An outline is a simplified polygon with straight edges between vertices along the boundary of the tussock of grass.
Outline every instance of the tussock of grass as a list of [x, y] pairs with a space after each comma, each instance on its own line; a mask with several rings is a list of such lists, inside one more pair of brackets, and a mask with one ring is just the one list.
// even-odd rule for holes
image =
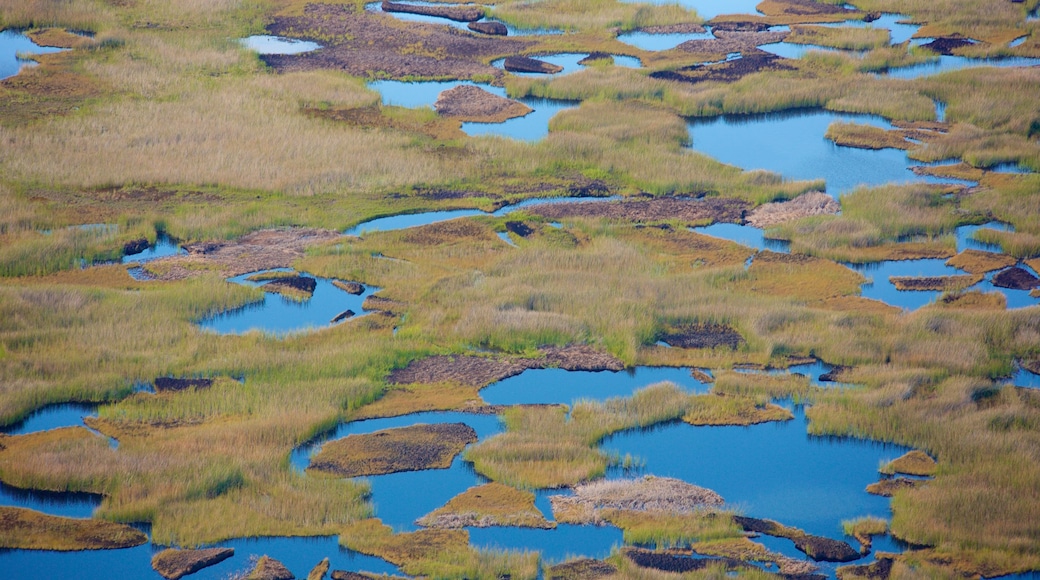
[[927, 454], [918, 450], [913, 450], [890, 462], [880, 469], [881, 473], [890, 475], [898, 473], [907, 475], [926, 476], [935, 475], [938, 468], [936, 461]]
[[946, 262], [947, 265], [955, 267], [973, 274], [981, 274], [1010, 267], [1017, 262], [1014, 258], [1007, 255], [969, 249], [963, 251]]
[[148, 539], [144, 533], [127, 525], [91, 519], [77, 519], [53, 516], [27, 509], [11, 507], [0, 507], [0, 546], [6, 549], [73, 551], [80, 550], [118, 549], [136, 546], [146, 543]]
[[518, 490], [509, 486], [493, 482], [488, 484], [474, 487], [454, 497], [444, 506], [420, 518], [417, 523], [425, 527], [448, 528], [503, 526], [516, 526], [548, 529], [556, 526], [555, 522], [549, 522], [534, 505], [534, 493]]
[[826, 46], [846, 50], [865, 50], [888, 46], [890, 33], [884, 28], [871, 28], [806, 26], [792, 26], [791, 33], [784, 41], [796, 44], [808, 44]]
[[464, 423], [423, 425], [385, 430], [370, 434], [352, 435], [342, 439], [326, 443], [312, 459], [308, 471], [324, 472], [341, 477], [352, 477], [428, 469], [447, 469], [455, 456], [467, 445], [477, 441], [476, 433]]
[[750, 425], [768, 422], [792, 420], [793, 416], [790, 411], [782, 407], [769, 403], [765, 399], [757, 401], [751, 398], [716, 395], [704, 395], [693, 399], [691, 406], [683, 417], [683, 421], [692, 425], [704, 426], [709, 425]]

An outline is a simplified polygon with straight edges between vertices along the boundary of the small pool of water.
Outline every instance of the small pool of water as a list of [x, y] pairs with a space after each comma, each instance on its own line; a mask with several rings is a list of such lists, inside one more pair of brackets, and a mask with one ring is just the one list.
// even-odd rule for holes
[[23, 67], [34, 66], [33, 61], [20, 59], [18, 55], [39, 54], [46, 54], [60, 52], [67, 49], [39, 46], [23, 33], [18, 30], [0, 30], [0, 80], [16, 75]]
[[685, 8], [693, 10], [704, 20], [710, 20], [720, 15], [737, 14], [748, 14], [755, 15], [759, 14], [756, 9], [761, 0], [623, 0], [628, 1], [661, 5], [668, 4], [677, 4]]
[[674, 477], [716, 491], [732, 506], [739, 507], [745, 515], [771, 519], [800, 528], [810, 533], [835, 538], [843, 537], [841, 521], [867, 515], [890, 518], [889, 499], [865, 493], [866, 486], [878, 480], [878, 466], [905, 453], [906, 448], [853, 439], [809, 436], [806, 432], [806, 420], [802, 408], [794, 407], [795, 420], [744, 427], [695, 427], [678, 421], [648, 429], [628, 431], [608, 438], [602, 446], [605, 451], [638, 456], [645, 461], [645, 472], [660, 476]]
[[64, 427], [83, 426], [85, 417], [96, 414], [98, 404], [66, 403], [46, 406], [32, 413], [25, 419], [12, 425], [0, 428], [0, 432], [10, 435], [21, 435]]
[[1023, 367], [1017, 365], [1012, 376], [1012, 382], [1015, 386], [1040, 389], [1040, 375], [1039, 375], [1028, 370]]
[[30, 509], [51, 515], [78, 518], [87, 518], [91, 517], [95, 509], [102, 502], [102, 495], [72, 492], [53, 492], [34, 490], [26, 490], [10, 486], [0, 482], [0, 506]]
[[678, 33], [656, 34], [641, 32], [629, 32], [618, 35], [617, 39], [622, 42], [647, 51], [660, 51], [672, 49], [686, 41], [709, 39], [715, 38], [709, 27], [704, 33]]
[[490, 404], [504, 405], [527, 404], [560, 404], [571, 405], [578, 400], [589, 400], [602, 401], [614, 397], [627, 397], [640, 388], [664, 381], [670, 381], [690, 392], [706, 392], [712, 387], [691, 377], [691, 368], [659, 367], [635, 367], [620, 371], [569, 371], [561, 369], [532, 369], [490, 385], [480, 391], [481, 397]]
[[937, 74], [970, 68], [989, 67], [1028, 67], [1040, 65], [1040, 58], [1016, 57], [1010, 57], [986, 59], [972, 58], [958, 56], [940, 55], [936, 60], [929, 62], [910, 66], [890, 69], [880, 74], [889, 78], [908, 79], [914, 79]]
[[188, 254], [183, 248], [166, 235], [161, 235], [157, 237], [156, 243], [142, 251], [137, 253], [124, 255], [121, 260], [122, 263], [143, 263], [168, 256]]
[[[400, 576], [401, 572], [397, 567], [381, 559], [365, 555], [340, 547], [336, 536], [305, 538], [256, 538], [232, 540], [215, 545], [235, 548], [234, 556], [218, 564], [191, 574], [191, 580], [225, 580], [248, 572], [254, 564], [249, 558], [267, 555], [285, 564], [297, 578], [305, 578], [310, 570], [324, 558], [329, 557], [332, 570], [363, 571], [378, 574]], [[68, 552], [20, 550], [0, 550], [0, 569], [4, 570], [4, 577], [13, 580], [74, 577], [78, 580], [136, 580], [159, 577], [151, 567], [151, 557], [164, 548], [148, 544], [138, 547], [120, 550], [107, 550]]]
[[817, 45], [807, 44], [800, 44], [785, 42], [779, 42], [757, 46], [764, 51], [784, 58], [795, 59], [801, 58], [810, 52], [841, 53], [856, 56], [862, 56], [867, 51], [852, 51]]
[[[563, 75], [584, 69], [587, 65], [579, 64], [580, 61], [588, 57], [590, 53], [561, 53], [549, 55], [532, 55], [531, 58], [563, 67], [563, 70], [554, 74]], [[638, 58], [622, 55], [613, 55], [614, 65], [630, 68], [640, 68], [641, 64]], [[532, 77], [544, 77], [553, 76], [540, 73], [522, 73], [513, 72], [509, 74]], [[491, 64], [498, 68], [503, 68], [505, 59], [495, 59]]]
[[[317, 285], [310, 299], [303, 301], [296, 301], [273, 292], [265, 292], [262, 301], [210, 317], [199, 321], [200, 327], [222, 334], [240, 334], [254, 330], [279, 336], [331, 326], [332, 319], [347, 310], [353, 310], [355, 317], [368, 313], [361, 307], [365, 299], [379, 289], [367, 286], [361, 295], [352, 295], [334, 286], [332, 280], [300, 273], [316, 279]], [[255, 287], [260, 287], [264, 283], [247, 281], [255, 272], [228, 279], [234, 283]], [[286, 268], [270, 271], [288, 271]]]
[[956, 228], [957, 251], [962, 252], [967, 249], [971, 249], [997, 253], [1001, 253], [1000, 245], [984, 243], [976, 240], [972, 236], [979, 230], [986, 229], [1007, 232], [1014, 232], [1014, 227], [1010, 224], [996, 221], [992, 221], [981, 225], [967, 225]]
[[819, 26], [834, 27], [841, 27], [864, 28], [887, 29], [890, 34], [890, 45], [901, 44], [911, 39], [914, 34], [919, 30], [920, 25], [908, 23], [903, 24], [899, 21], [910, 20], [910, 16], [899, 14], [885, 13], [879, 18], [871, 22], [867, 22], [862, 20], [851, 20], [838, 23], [827, 23], [819, 24]]
[[867, 264], [846, 264], [851, 268], [859, 272], [872, 281], [862, 285], [862, 293], [864, 297], [882, 301], [887, 304], [909, 310], [915, 310], [932, 302], [944, 293], [937, 291], [898, 291], [888, 278], [892, 276], [942, 276], [963, 275], [965, 272], [945, 264], [946, 259], [923, 259], [919, 260], [889, 261]]
[[722, 162], [748, 170], [763, 169], [778, 173], [790, 180], [825, 180], [827, 193], [836, 198], [860, 185], [876, 186], [891, 183], [925, 182], [948, 183], [955, 181], [947, 178], [921, 177], [910, 171], [911, 163], [904, 151], [892, 149], [870, 150], [840, 146], [823, 137], [832, 122], [848, 122], [892, 129], [891, 125], [881, 117], [870, 115], [852, 115], [814, 109], [805, 109], [783, 113], [755, 115], [725, 116], [688, 121], [693, 149]]
[[1019, 46], [1029, 39], [1029, 35], [1025, 35], [1014, 40], [1009, 43], [1009, 48], [1014, 48]]
[[255, 35], [240, 40], [239, 42], [244, 46], [262, 55], [285, 55], [298, 54], [313, 51], [323, 47], [314, 42], [268, 35]]
[[790, 253], [790, 243], [785, 240], [781, 240], [766, 238], [764, 230], [750, 225], [726, 223], [716, 223], [708, 226], [689, 228], [693, 232], [735, 242], [744, 246], [760, 250], [767, 250], [780, 253]]

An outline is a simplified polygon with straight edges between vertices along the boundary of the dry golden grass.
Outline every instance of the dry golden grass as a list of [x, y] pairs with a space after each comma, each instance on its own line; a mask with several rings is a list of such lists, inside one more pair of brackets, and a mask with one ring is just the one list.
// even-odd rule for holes
[[353, 435], [324, 444], [319, 452], [312, 459], [307, 471], [328, 473], [340, 477], [352, 477], [428, 469], [446, 469], [450, 466], [454, 458], [467, 445], [478, 441], [475, 432], [464, 423], [419, 425], [375, 432], [371, 434]]
[[544, 516], [535, 506], [535, 497], [533, 493], [519, 490], [509, 486], [493, 482], [471, 488], [453, 498], [444, 506], [420, 518], [417, 523], [425, 527], [448, 528], [503, 526], [516, 526], [548, 529], [557, 526], [554, 522], [547, 521]]
[[942, 276], [928, 277], [890, 277], [889, 280], [898, 291], [939, 291], [950, 292], [962, 290], [978, 283], [984, 278], [981, 274]]
[[903, 474], [921, 476], [934, 476], [938, 469], [937, 462], [927, 454], [918, 450], [913, 450], [890, 462], [881, 469], [881, 473], [892, 475], [898, 473]]
[[1012, 257], [1004, 254], [968, 249], [949, 259], [945, 264], [955, 267], [973, 274], [982, 274], [996, 270], [1007, 268], [1015, 264], [1016, 260]]
[[137, 546], [148, 542], [148, 536], [140, 531], [127, 525], [91, 519], [77, 519], [53, 516], [27, 509], [11, 507], [0, 507], [0, 547], [7, 549], [72, 551], [83, 550], [118, 549]]
[[774, 253], [767, 250], [757, 253], [748, 271], [748, 279], [736, 286], [742, 290], [774, 296], [788, 296], [808, 301], [821, 301], [837, 297], [858, 294], [861, 285], [864, 281], [863, 277], [851, 269], [827, 260], [795, 255]]
[[891, 148], [907, 150], [915, 145], [911, 142], [907, 141], [904, 134], [899, 131], [892, 131], [878, 127], [853, 123], [843, 123], [837, 122], [830, 125], [827, 130], [825, 137], [838, 145], [866, 149], [878, 149]]
[[782, 407], [766, 402], [745, 397], [717, 395], [705, 395], [694, 398], [690, 407], [682, 419], [686, 423], [699, 426], [714, 425], [750, 425], [768, 422], [792, 420], [793, 416], [790, 411]]
[[418, 383], [407, 385], [398, 385], [389, 389], [378, 400], [359, 409], [353, 416], [357, 419], [398, 416], [427, 411], [445, 411], [480, 405], [482, 402], [476, 388], [447, 383]]

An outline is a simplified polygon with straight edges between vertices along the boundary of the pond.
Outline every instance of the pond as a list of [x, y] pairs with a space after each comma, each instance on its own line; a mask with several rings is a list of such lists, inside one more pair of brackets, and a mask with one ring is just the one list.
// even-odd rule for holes
[[[198, 321], [200, 327], [222, 334], [240, 334], [251, 331], [258, 331], [279, 336], [331, 326], [333, 319], [348, 310], [352, 310], [355, 317], [368, 313], [361, 307], [365, 299], [379, 289], [366, 286], [361, 295], [353, 295], [333, 285], [333, 280], [314, 276], [316, 286], [310, 298], [305, 300], [295, 300], [274, 292], [264, 292], [263, 300]], [[249, 282], [248, 278], [258, 273], [254, 272], [229, 279], [230, 282], [258, 288], [263, 282]], [[289, 272], [289, 269], [276, 269], [263, 272]]]
[[[584, 69], [587, 66], [579, 62], [590, 56], [590, 53], [560, 53], [547, 55], [530, 55], [531, 58], [559, 66], [564, 69], [554, 75], [564, 75]], [[640, 68], [641, 64], [638, 58], [622, 55], [612, 55], [614, 66], [622, 66], [628, 68]], [[511, 74], [518, 76], [541, 78], [552, 76], [541, 73], [523, 73], [511, 72]], [[494, 66], [503, 69], [505, 58], [490, 62]]]
[[42, 47], [38, 45], [22, 32], [11, 29], [0, 31], [0, 80], [16, 75], [24, 66], [34, 66], [33, 61], [20, 58], [20, 55], [39, 54], [46, 54], [58, 52], [66, 49], [50, 47]]
[[826, 192], [836, 198], [860, 185], [876, 186], [889, 183], [930, 182], [956, 184], [956, 180], [917, 176], [910, 169], [912, 163], [904, 151], [892, 149], [872, 150], [840, 146], [824, 137], [831, 123], [840, 122], [855, 123], [890, 129], [892, 125], [879, 116], [846, 114], [814, 109], [804, 109], [782, 113], [751, 115], [730, 115], [688, 121], [693, 149], [722, 162], [740, 167], [746, 170], [763, 169], [777, 173], [790, 180], [826, 180]]
[[560, 404], [571, 405], [579, 399], [602, 401], [612, 397], [627, 397], [639, 388], [665, 381], [673, 382], [690, 392], [706, 392], [712, 386], [703, 383], [692, 377], [690, 368], [661, 367], [635, 367], [620, 371], [569, 371], [561, 369], [531, 369], [520, 374], [500, 381], [481, 390], [481, 397], [491, 405], [538, 404]]
[[156, 242], [140, 252], [124, 255], [120, 261], [125, 264], [130, 263], [143, 263], [160, 258], [176, 255], [188, 254], [180, 245], [165, 234], [162, 234], [157, 237]]
[[720, 15], [733, 14], [759, 14], [756, 9], [761, 0], [623, 0], [628, 1], [661, 5], [670, 4], [677, 4], [687, 9], [694, 10], [701, 19], [710, 20]]
[[[399, 20], [409, 22], [420, 22], [430, 24], [446, 25], [482, 36], [478, 33], [470, 31], [467, 22], [459, 22], [446, 18], [441, 17], [403, 12], [384, 12]], [[478, 22], [498, 22], [506, 25], [507, 36], [538, 35], [552, 35], [563, 34], [563, 30], [517, 28], [511, 25], [492, 18], [485, 17]], [[448, 6], [440, 2], [423, 2], [411, 0], [407, 1], [393, 0], [399, 4], [403, 4], [427, 6]], [[382, 2], [365, 3], [365, 9], [370, 12], [383, 12], [381, 8]]]
[[242, 45], [262, 55], [283, 55], [298, 54], [313, 51], [322, 47], [315, 42], [267, 35], [255, 35], [239, 40]]
[[[471, 136], [490, 135], [514, 138], [518, 140], [535, 141], [544, 138], [548, 133], [549, 120], [560, 111], [577, 107], [577, 102], [535, 98], [522, 98], [518, 100], [533, 109], [531, 113], [499, 123], [462, 123], [462, 131]], [[380, 93], [383, 105], [413, 108], [426, 106], [432, 108], [440, 93], [460, 85], [477, 86], [500, 97], [506, 97], [505, 88], [465, 81], [435, 81], [413, 82], [382, 80], [369, 82], [368, 87]]]
[[706, 31], [702, 33], [673, 33], [657, 34], [637, 31], [620, 34], [616, 37], [621, 42], [649, 51], [661, 51], [671, 49], [688, 40], [701, 40], [714, 38], [710, 27], [705, 27]]

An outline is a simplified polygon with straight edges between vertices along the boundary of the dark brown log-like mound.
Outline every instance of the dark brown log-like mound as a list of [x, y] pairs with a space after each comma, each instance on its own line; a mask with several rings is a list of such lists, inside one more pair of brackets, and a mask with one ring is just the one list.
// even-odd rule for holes
[[472, 428], [462, 423], [418, 425], [408, 427], [384, 430], [369, 434], [352, 435], [325, 444], [318, 454], [314, 456], [308, 469], [332, 474], [342, 477], [353, 477], [432, 469], [445, 469], [450, 467], [453, 458], [469, 444], [477, 442], [477, 434]]
[[709, 323], [684, 325], [676, 328], [671, 331], [660, 336], [660, 340], [673, 347], [684, 348], [712, 348], [724, 346], [734, 349], [738, 348], [744, 341], [743, 337], [733, 329], [725, 325]]
[[505, 59], [503, 65], [504, 69], [511, 72], [529, 73], [552, 74], [558, 73], [562, 71], [564, 67], [528, 57], [516, 56], [512, 56]]
[[466, 26], [472, 31], [487, 35], [504, 36], [508, 35], [508, 30], [506, 26], [499, 22], [471, 22]]
[[213, 381], [207, 378], [193, 379], [188, 379], [168, 377], [160, 377], [155, 379], [154, 384], [156, 391], [161, 392], [172, 392], [184, 390], [191, 387], [198, 389], [210, 387]]
[[994, 286], [1020, 290], [1029, 290], [1040, 285], [1040, 280], [1022, 268], [1018, 267], [1013, 267], [1002, 271], [995, 275], [993, 279]]
[[175, 580], [221, 562], [233, 556], [234, 548], [215, 548], [192, 550], [183, 550], [170, 548], [163, 551], [152, 557], [151, 566], [161, 575], [169, 580]]

